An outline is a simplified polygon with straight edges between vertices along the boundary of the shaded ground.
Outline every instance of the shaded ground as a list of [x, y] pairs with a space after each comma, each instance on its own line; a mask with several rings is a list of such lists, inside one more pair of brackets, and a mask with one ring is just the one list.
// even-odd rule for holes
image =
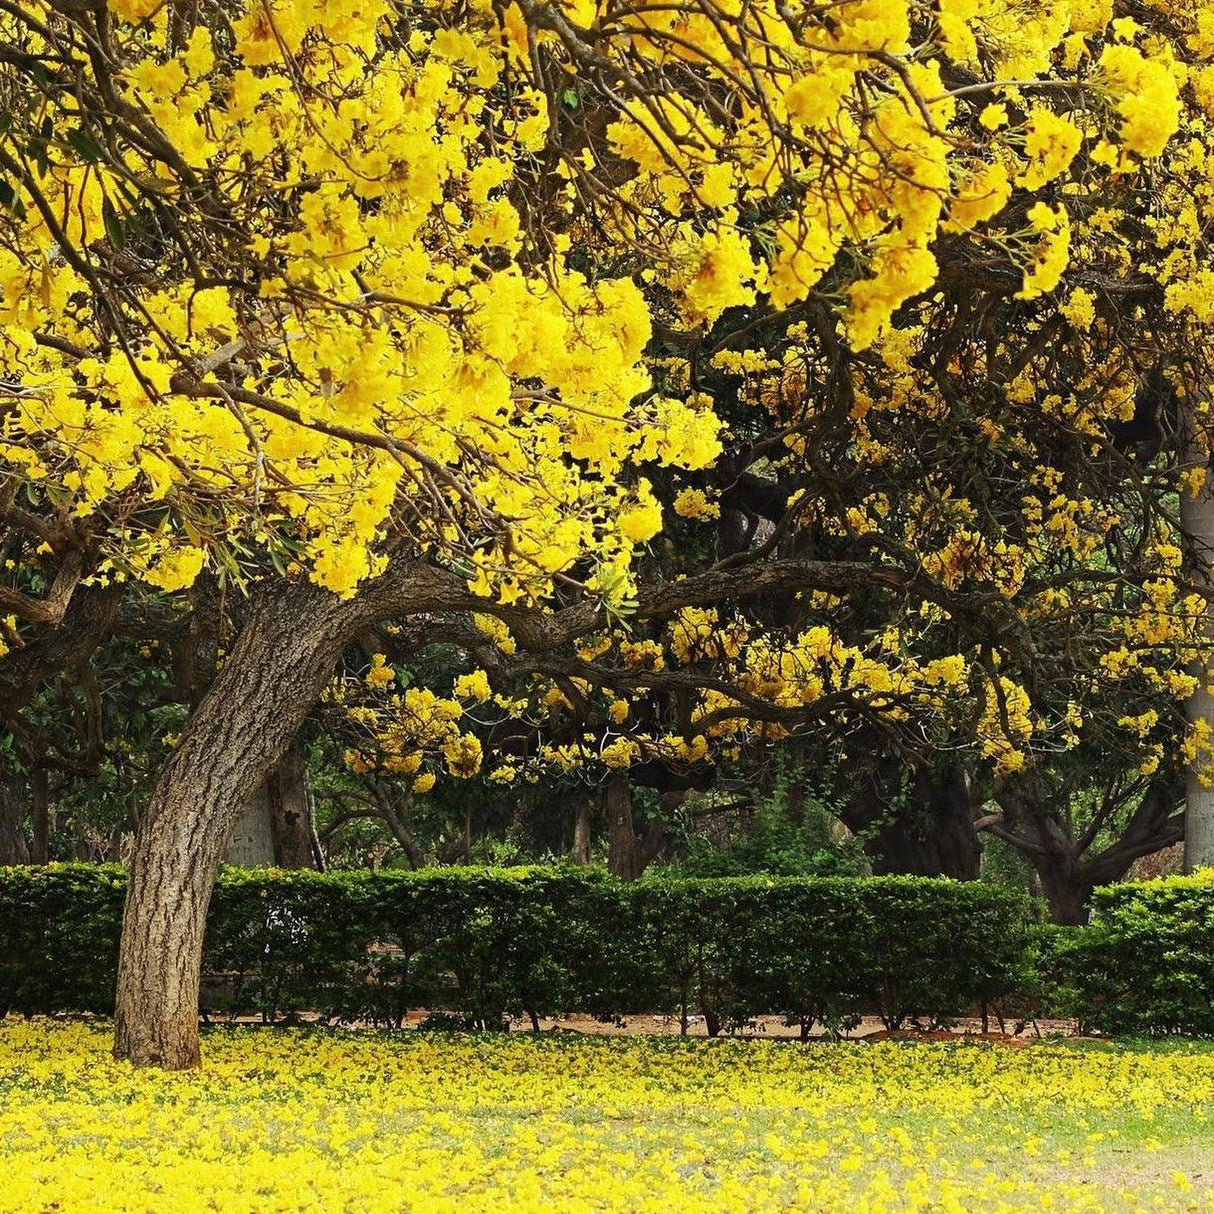
[[[681, 1034], [681, 1027], [678, 1015], [636, 1014], [607, 1022], [584, 1014], [540, 1019], [540, 1031], [567, 1031], [596, 1036], [644, 1036]], [[961, 1018], [947, 1031], [925, 1031], [912, 1029], [891, 1033], [877, 1017], [864, 1017], [856, 1028], [845, 1035], [850, 1038], [879, 1040], [891, 1037], [946, 1040], [960, 1036], [984, 1036], [983, 1024], [979, 1018]], [[1001, 1030], [996, 1018], [990, 1018], [984, 1035], [1010, 1043], [1061, 1035], [1075, 1035], [1076, 1021], [1055, 1019], [1031, 1022], [1007, 1021]], [[782, 1016], [762, 1016], [726, 1035], [747, 1038], [798, 1040], [800, 1035], [799, 1025], [788, 1025]], [[690, 1016], [686, 1036], [707, 1037], [707, 1030], [703, 1016]], [[529, 1019], [512, 1020], [511, 1030], [525, 1031], [531, 1028]], [[415, 1027], [426, 1019], [425, 1011], [408, 1016], [407, 1026]], [[823, 1026], [815, 1025], [810, 1036], [823, 1037]]]
[[[945, 1041], [960, 1038], [985, 1038], [1011, 1045], [1021, 1045], [1033, 1040], [1076, 1036], [1076, 1021], [1067, 1019], [1006, 1020], [1001, 1028], [998, 1018], [990, 1017], [985, 1027], [979, 1017], [958, 1018], [948, 1030], [926, 1030], [910, 1027], [891, 1033], [877, 1016], [862, 1017], [858, 1026], [842, 1035], [847, 1039], [869, 1039], [875, 1041], [890, 1038]], [[568, 1033], [597, 1037], [644, 1037], [683, 1036], [705, 1038], [709, 1035], [703, 1016], [690, 1016], [684, 1033], [678, 1014], [638, 1013], [607, 1019], [581, 1014], [539, 1018], [539, 1030], [548, 1033]], [[720, 1035], [735, 1038], [797, 1041], [801, 1037], [800, 1025], [789, 1025], [781, 1016], [761, 1016]], [[432, 1021], [432, 1014], [423, 1009], [409, 1012], [402, 1027], [411, 1031]], [[510, 1032], [533, 1032], [531, 1021], [524, 1016], [510, 1021]], [[213, 1023], [259, 1024], [257, 1017], [238, 1017], [231, 1021], [216, 1015]], [[832, 1039], [821, 1024], [814, 1024], [810, 1039]], [[293, 1018], [293, 1023], [318, 1023], [317, 1017], [305, 1013]], [[373, 1029], [378, 1026], [359, 1022], [342, 1027], [357, 1029]], [[433, 1015], [441, 1019], [447, 1014], [439, 1012]]]

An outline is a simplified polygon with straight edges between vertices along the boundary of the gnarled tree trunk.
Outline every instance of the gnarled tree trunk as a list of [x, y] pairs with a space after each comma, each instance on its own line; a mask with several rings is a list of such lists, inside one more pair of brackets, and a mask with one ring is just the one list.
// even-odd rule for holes
[[[995, 798], [1001, 812], [984, 821], [983, 829], [1017, 849], [1032, 864], [1050, 908], [1052, 921], [1065, 925], [1080, 925], [1088, 921], [1088, 904], [1096, 887], [1123, 879], [1135, 860], [1177, 842], [1183, 835], [1184, 813], [1177, 810], [1178, 782], [1171, 771], [1162, 770], [1155, 775], [1124, 822], [1116, 813], [1117, 800], [1105, 797], [1104, 811], [1092, 816], [1082, 831], [1072, 832], [1067, 802], [1072, 793], [1056, 786], [1042, 785], [1030, 777], [1009, 781], [997, 790]], [[1109, 837], [1103, 848], [1094, 849], [1100, 837]]]
[[271, 769], [317, 699], [348, 636], [352, 605], [311, 587], [289, 587], [254, 601], [235, 647], [196, 710], [154, 790], [136, 835], [121, 937], [116, 1005], [115, 1057], [177, 1070], [199, 1063], [198, 1000], [203, 933], [214, 879], [239, 814]]
[[176, 1070], [199, 1063], [198, 1000], [203, 933], [215, 875], [240, 812], [276, 763], [322, 691], [344, 646], [370, 623], [415, 610], [459, 610], [479, 605], [460, 579], [419, 562], [401, 560], [345, 601], [312, 585], [275, 582], [254, 596], [235, 646], [191, 716], [177, 748], [161, 774], [137, 830], [121, 935], [115, 1017], [115, 1057]]

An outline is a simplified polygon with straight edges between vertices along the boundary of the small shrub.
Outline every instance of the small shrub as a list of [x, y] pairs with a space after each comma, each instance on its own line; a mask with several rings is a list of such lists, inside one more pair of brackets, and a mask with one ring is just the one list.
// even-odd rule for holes
[[1077, 938], [1073, 966], [1080, 1013], [1092, 1025], [1107, 1033], [1214, 1035], [1214, 869], [1193, 876], [1173, 877], [1106, 887], [1095, 891], [1093, 924]]

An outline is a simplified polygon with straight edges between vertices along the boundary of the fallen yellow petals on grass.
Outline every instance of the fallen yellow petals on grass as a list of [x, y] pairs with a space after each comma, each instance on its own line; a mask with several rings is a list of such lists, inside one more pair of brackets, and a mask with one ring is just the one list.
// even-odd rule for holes
[[983, 1043], [898, 1042], [799, 1045], [774, 1041], [582, 1038], [569, 1034], [460, 1036], [220, 1028], [205, 1034], [203, 1070], [188, 1075], [138, 1071], [110, 1059], [106, 1025], [14, 1022], [0, 1024], [0, 1212], [101, 1211], [244, 1214], [346, 1211], [352, 1214], [617, 1211], [641, 1214], [813, 1211], [817, 1214], [892, 1214], [896, 1212], [1214, 1210], [1214, 1193], [1201, 1158], [1211, 1152], [1214, 1051], [1202, 1045], [1126, 1048], [1040, 1043], [1016, 1050]]

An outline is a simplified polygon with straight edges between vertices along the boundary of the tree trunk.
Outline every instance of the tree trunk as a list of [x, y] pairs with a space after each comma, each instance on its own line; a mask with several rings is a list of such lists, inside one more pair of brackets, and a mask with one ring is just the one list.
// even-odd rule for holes
[[1051, 922], [1066, 926], [1080, 926], [1088, 922], [1088, 902], [1094, 886], [1084, 876], [1082, 869], [1069, 858], [1031, 856], [1050, 910]]
[[808, 757], [808, 739], [794, 737], [786, 742], [783, 747], [784, 759], [779, 773], [782, 777], [788, 772], [794, 773], [794, 777], [786, 784], [787, 808], [788, 821], [799, 828], [805, 824], [808, 786], [807, 772], [812, 769]]
[[306, 767], [302, 749], [297, 741], [290, 744], [267, 779], [266, 786], [273, 840], [274, 864], [278, 867], [290, 869], [314, 868], [314, 862]]
[[609, 847], [608, 868], [613, 875], [627, 881], [635, 880], [640, 874], [637, 841], [633, 821], [629, 778], [626, 772], [611, 772], [605, 786], [605, 806], [608, 819], [608, 835]]
[[[1003, 783], [994, 794], [1001, 813], [985, 820], [982, 828], [1017, 850], [1031, 864], [1049, 904], [1053, 921], [1065, 925], [1084, 924], [1088, 919], [1088, 904], [1095, 888], [1123, 879], [1135, 860], [1179, 841], [1183, 835], [1183, 812], [1177, 812], [1179, 775], [1174, 769], [1160, 768], [1134, 804], [1106, 787], [1101, 808], [1089, 818], [1081, 831], [1075, 831], [1072, 801], [1092, 787], [1043, 782], [1032, 774]], [[1113, 836], [1102, 849], [1092, 850], [1098, 840]]]
[[31, 860], [24, 829], [27, 788], [25, 779], [16, 772], [2, 772], [0, 776], [0, 867], [27, 864]]
[[417, 843], [411, 827], [412, 792], [401, 788], [399, 784], [377, 779], [374, 789], [374, 796], [382, 817], [414, 870], [425, 867], [426, 855]]
[[115, 1057], [179, 1070], [199, 1064], [198, 999], [203, 934], [214, 879], [237, 819], [299, 728], [328, 678], [350, 630], [351, 605], [312, 587], [287, 587], [255, 600], [232, 653], [191, 717], [180, 742], [156, 784], [136, 836], [121, 936], [115, 1018]]
[[[1196, 771], [1190, 767], [1186, 772], [1185, 805], [1184, 872], [1191, 872], [1197, 869], [1214, 866], [1214, 785], [1203, 784]], [[1205, 721], [1214, 733], [1214, 699], [1207, 689], [1207, 682], [1214, 678], [1214, 672], [1202, 669], [1195, 672], [1201, 683], [1186, 705], [1186, 713], [1190, 723]]]
[[49, 779], [47, 769], [39, 763], [34, 767], [31, 778], [31, 812], [33, 837], [31, 859], [34, 864], [45, 864], [49, 862], [50, 817], [49, 806]]
[[583, 797], [577, 804], [574, 828], [574, 839], [571, 857], [574, 863], [581, 865], [589, 865], [590, 861], [592, 840], [591, 835], [593, 804], [589, 797]]
[[308, 820], [309, 842], [314, 867], [321, 872], [328, 872], [327, 858], [316, 825], [315, 801], [311, 786], [308, 790]]
[[[1198, 582], [1214, 589], [1212, 570], [1214, 552], [1214, 471], [1195, 440], [1190, 406], [1182, 423], [1188, 432], [1188, 458], [1204, 464], [1207, 475], [1206, 482], [1196, 498], [1183, 491], [1180, 495], [1180, 520], [1188, 540], [1191, 575]], [[1186, 807], [1184, 868], [1187, 873], [1201, 867], [1214, 866], [1214, 785], [1204, 786], [1196, 770], [1190, 769], [1186, 773]], [[1198, 685], [1185, 708], [1191, 725], [1202, 722], [1214, 731], [1214, 699], [1208, 690], [1214, 679], [1214, 673], [1203, 662], [1191, 672], [1198, 678]], [[1213, 622], [1207, 616], [1206, 629], [1210, 629]]]
[[177, 1070], [199, 1064], [198, 995], [205, 920], [216, 873], [240, 812], [266, 778], [321, 693], [344, 646], [367, 625], [399, 613], [472, 609], [480, 605], [459, 578], [420, 562], [400, 560], [346, 601], [313, 585], [273, 582], [253, 597], [236, 644], [190, 718], [178, 746], [159, 777], [136, 833], [121, 935], [115, 1017], [115, 1057]]
[[881, 763], [872, 784], [865, 787], [843, 814], [844, 823], [856, 834], [865, 838], [865, 849], [872, 858], [873, 873], [948, 877], [969, 881], [979, 877], [982, 848], [975, 826], [967, 775], [961, 767], [939, 772], [922, 769], [914, 774], [903, 805], [899, 806], [894, 799], [902, 778], [899, 771], [891, 772], [890, 763]]

